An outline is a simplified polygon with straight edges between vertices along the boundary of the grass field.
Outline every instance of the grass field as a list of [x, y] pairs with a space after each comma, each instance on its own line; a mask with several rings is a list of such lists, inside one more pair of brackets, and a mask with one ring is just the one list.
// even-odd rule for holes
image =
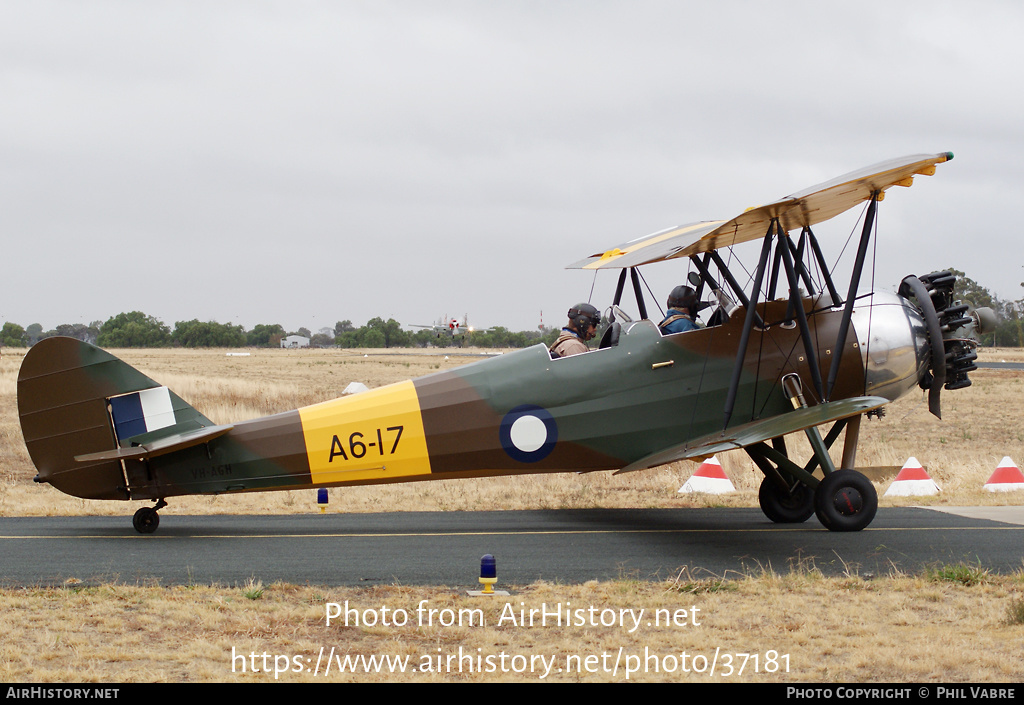
[[[564, 670], [548, 670], [544, 680], [625, 680], [628, 665], [637, 666], [629, 680], [728, 682], [871, 682], [1019, 682], [1024, 676], [1024, 576], [993, 576], [974, 565], [938, 566], [924, 575], [824, 578], [810, 562], [783, 576], [771, 570], [744, 576], [708, 576], [697, 566], [680, 566], [678, 575], [658, 583], [637, 581], [628, 576], [602, 584], [505, 586], [514, 596], [482, 604], [458, 587], [412, 588], [399, 585], [344, 589], [261, 583], [257, 565], [248, 584], [172, 586], [122, 584], [0, 589], [0, 623], [4, 624], [0, 677], [9, 682], [265, 681], [303, 681], [325, 679], [318, 664], [331, 655], [408, 657], [416, 673], [367, 672], [366, 662], [353, 673], [330, 672], [327, 681], [453, 681], [539, 680], [549, 662]], [[943, 394], [943, 421], [930, 416], [922, 393], [889, 405], [886, 417], [863, 423], [858, 465], [870, 467], [880, 495], [907, 458], [916, 456], [943, 490], [935, 498], [881, 499], [881, 506], [1020, 504], [1024, 493], [988, 493], [981, 488], [1003, 456], [1024, 461], [1024, 428], [1021, 423], [1024, 372], [978, 369], [971, 388]], [[112, 351], [173, 390], [216, 422], [232, 422], [334, 398], [353, 380], [374, 387], [466, 363], [470, 358], [335, 351], [260, 350], [247, 357], [228, 357], [224, 351]], [[725, 496], [680, 495], [677, 491], [697, 466], [687, 462], [620, 476], [608, 473], [547, 475], [332, 489], [331, 512], [588, 507], [756, 506], [760, 475], [741, 452], [719, 457], [738, 492]], [[16, 376], [24, 352], [6, 347], [0, 360], [0, 515], [118, 514], [129, 517], [138, 503], [79, 501], [30, 480], [35, 473], [22, 442], [16, 408]], [[567, 627], [531, 626], [499, 619], [506, 602], [517, 610], [559, 604], [605, 612], [642, 609], [689, 613], [687, 623], [634, 629], [588, 624]], [[313, 491], [173, 499], [165, 514], [300, 513], [316, 511]], [[406, 625], [326, 625], [327, 604], [347, 602], [367, 616], [380, 616], [382, 608], [413, 616]], [[423, 599], [442, 615], [480, 612], [487, 624], [422, 624], [414, 616]], [[980, 359], [1024, 361], [1024, 351], [984, 350]], [[731, 674], [721, 658], [714, 676], [708, 671], [714, 654], [730, 657]]]

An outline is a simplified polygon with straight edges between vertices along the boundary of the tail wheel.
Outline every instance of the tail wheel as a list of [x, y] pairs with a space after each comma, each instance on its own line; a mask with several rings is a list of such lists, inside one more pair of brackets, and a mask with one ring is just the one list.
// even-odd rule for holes
[[145, 534], [150, 534], [155, 532], [159, 525], [160, 518], [156, 507], [142, 507], [133, 515], [133, 526], [138, 533]]
[[772, 521], [776, 523], [802, 523], [815, 513], [814, 498], [814, 493], [807, 485], [800, 483], [791, 492], [780, 487], [777, 483], [766, 477], [761, 483], [759, 493], [759, 504], [764, 514]]
[[841, 469], [826, 475], [814, 492], [814, 510], [820, 522], [830, 531], [859, 531], [869, 525], [875, 516], [878, 506], [877, 493], [872, 483], [862, 474], [853, 470]]

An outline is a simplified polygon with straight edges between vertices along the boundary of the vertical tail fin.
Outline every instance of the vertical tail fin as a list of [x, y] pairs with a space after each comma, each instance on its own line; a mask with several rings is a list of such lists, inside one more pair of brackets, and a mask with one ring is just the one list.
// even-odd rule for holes
[[[55, 337], [41, 340], [26, 355], [18, 376], [18, 408], [23, 433], [30, 456], [38, 471], [36, 482], [46, 482], [67, 494], [90, 499], [131, 499], [122, 462], [110, 452], [214, 424], [168, 389], [105, 351], [72, 338]], [[75, 460], [82, 455], [93, 455], [94, 459]]]

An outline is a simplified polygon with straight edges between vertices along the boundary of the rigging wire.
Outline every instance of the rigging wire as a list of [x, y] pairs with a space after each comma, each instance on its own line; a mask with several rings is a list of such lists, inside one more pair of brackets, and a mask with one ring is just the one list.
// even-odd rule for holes
[[[870, 204], [870, 200], [867, 201], [862, 209], [860, 214], [852, 227], [847, 239], [835, 260], [832, 266], [832, 272], [835, 272], [844, 254], [846, 249], [849, 245], [862, 220], [865, 216]], [[876, 209], [876, 216], [877, 214], [877, 207]]]
[[[661, 308], [657, 298], [646, 279], [641, 271], [637, 267], [636, 271], [651, 297], [658, 309], [662, 317], [666, 316], [665, 315]], [[696, 316], [696, 313], [693, 314]]]

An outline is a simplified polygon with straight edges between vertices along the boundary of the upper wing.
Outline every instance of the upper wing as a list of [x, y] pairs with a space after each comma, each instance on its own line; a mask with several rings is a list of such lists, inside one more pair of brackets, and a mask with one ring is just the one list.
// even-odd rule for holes
[[683, 257], [762, 238], [766, 235], [772, 220], [777, 218], [787, 232], [828, 220], [869, 199], [876, 190], [882, 199], [885, 190], [895, 185], [910, 187], [915, 175], [933, 175], [937, 164], [953, 159], [953, 153], [945, 152], [932, 155], [912, 155], [884, 162], [852, 172], [765, 205], [755, 207], [728, 221], [706, 221], [668, 229], [621, 244], [607, 251], [597, 253], [566, 267], [584, 269], [626, 268], [674, 258]]

